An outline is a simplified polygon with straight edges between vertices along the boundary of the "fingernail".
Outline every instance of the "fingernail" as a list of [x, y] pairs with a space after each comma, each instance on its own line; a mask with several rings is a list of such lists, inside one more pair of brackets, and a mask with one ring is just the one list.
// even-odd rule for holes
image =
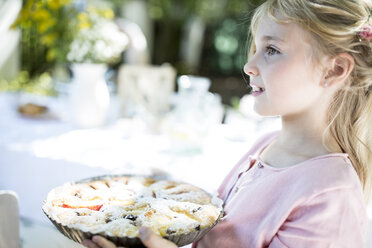
[[149, 238], [150, 234], [150, 229], [147, 227], [141, 227], [139, 230], [140, 238], [144, 241], [145, 241]]
[[82, 244], [86, 247], [88, 247], [87, 241], [85, 240], [84, 239]]

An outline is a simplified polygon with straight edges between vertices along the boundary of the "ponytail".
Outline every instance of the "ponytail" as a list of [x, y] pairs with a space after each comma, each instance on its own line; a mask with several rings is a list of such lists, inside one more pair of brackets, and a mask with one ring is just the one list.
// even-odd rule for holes
[[371, 183], [372, 171], [372, 95], [370, 91], [366, 91], [360, 88], [354, 91], [349, 89], [341, 90], [335, 95], [332, 103], [329, 108], [328, 116], [329, 120], [329, 125], [325, 133], [334, 139], [342, 152], [347, 153], [360, 180], [365, 194], [366, 202], [369, 199], [372, 187]]

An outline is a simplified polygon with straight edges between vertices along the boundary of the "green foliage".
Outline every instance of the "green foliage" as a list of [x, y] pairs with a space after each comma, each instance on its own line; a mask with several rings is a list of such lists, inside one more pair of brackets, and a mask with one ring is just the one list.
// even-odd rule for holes
[[149, 12], [151, 16], [155, 19], [179, 20], [183, 20], [190, 16], [196, 16], [202, 19], [207, 22], [214, 22], [219, 20], [227, 16], [238, 15], [242, 13], [242, 11], [248, 11], [258, 5], [262, 0], [240, 1], [242, 0], [197, 0], [193, 1], [187, 0], [148, 0], [149, 8]]
[[21, 71], [16, 78], [10, 81], [5, 80], [0, 78], [0, 91], [17, 92], [25, 92], [34, 94], [39, 95], [45, 95], [54, 96], [57, 94], [54, 87], [50, 73], [46, 72], [39, 75], [31, 78], [28, 71]]
[[250, 16], [255, 8], [265, 0], [239, 1], [231, 0], [233, 1], [227, 1], [226, 9], [228, 10], [224, 16], [221, 16], [219, 20], [209, 24], [207, 31], [206, 39], [204, 48], [203, 65], [201, 69], [204, 74], [211, 74], [221, 76], [233, 75], [241, 77], [243, 74], [242, 69], [247, 59], [248, 36]]
[[71, 21], [76, 14], [76, 11], [73, 7], [71, 0], [26, 0], [18, 17], [12, 27], [21, 29], [22, 35], [21, 45], [22, 49], [22, 67], [32, 75], [40, 73], [52, 67], [53, 64], [57, 62], [64, 62], [65, 60], [69, 44], [72, 41], [74, 32], [72, 32], [73, 26]]
[[[154, 63], [159, 64], [166, 62], [171, 62], [176, 66], [180, 73], [188, 73], [188, 68], [183, 66], [183, 62], [178, 60], [179, 45], [176, 41], [180, 39], [180, 30], [188, 18], [197, 16], [202, 19], [207, 25], [202, 65], [198, 72], [208, 75], [241, 75], [241, 69], [246, 61], [247, 49], [247, 40], [249, 21], [249, 17], [253, 10], [265, 0], [252, 0], [248, 1], [234, 0], [199, 0], [195, 1], [185, 0], [147, 0], [149, 7], [149, 14], [157, 21], [155, 31], [156, 31], [155, 40]], [[165, 54], [164, 50], [168, 51]]]
[[[25, 0], [21, 12], [12, 27], [21, 29], [22, 35], [21, 45], [22, 49], [22, 68], [30, 73], [31, 76], [37, 75], [46, 71], [50, 70], [57, 64], [67, 62], [67, 56], [71, 43], [79, 30], [91, 27], [90, 16], [99, 16], [107, 19], [111, 19], [115, 16], [113, 12], [107, 5], [97, 5], [98, 7], [88, 4], [81, 9], [80, 6], [76, 5], [73, 0]], [[97, 4], [96, 0], [93, 4]]]
[[230, 100], [230, 104], [232, 107], [234, 109], [238, 111], [240, 106], [240, 98], [238, 97], [232, 97]]
[[[247, 1], [237, 0], [145, 0], [148, 4], [150, 16], [156, 20], [177, 20], [182, 21], [191, 16], [197, 16], [207, 22], [212, 22], [217, 21], [227, 16], [240, 14], [244, 11], [249, 11], [265, 0], [251, 0]], [[135, 0], [106, 0], [112, 4], [113, 4], [113, 9], [118, 10], [129, 1], [137, 1]]]

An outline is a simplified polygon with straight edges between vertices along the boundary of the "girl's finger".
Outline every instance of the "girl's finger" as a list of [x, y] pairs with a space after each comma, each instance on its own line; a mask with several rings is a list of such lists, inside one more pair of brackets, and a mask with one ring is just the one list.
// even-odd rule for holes
[[88, 239], [87, 239], [83, 241], [83, 245], [86, 247], [91, 248], [102, 248], [100, 247], [92, 241]]
[[177, 248], [177, 246], [173, 243], [167, 240], [166, 240], [159, 236], [154, 233], [150, 228], [146, 227], [141, 227], [139, 231], [140, 235], [140, 238], [144, 245], [149, 248]]
[[117, 248], [115, 244], [108, 240], [100, 236], [93, 236], [92, 239], [93, 242], [99, 245], [98, 247], [105, 248]]

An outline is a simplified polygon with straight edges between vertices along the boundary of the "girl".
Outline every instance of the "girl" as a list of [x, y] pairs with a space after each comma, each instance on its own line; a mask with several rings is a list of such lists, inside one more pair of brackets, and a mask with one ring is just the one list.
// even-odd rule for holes
[[[363, 247], [367, 220], [366, 203], [371, 191], [372, 138], [369, 129], [372, 122], [372, 0], [268, 0], [255, 11], [251, 25], [252, 39], [248, 63], [244, 67], [245, 74], [249, 75], [255, 101], [254, 108], [261, 115], [280, 115], [282, 120], [282, 131], [269, 134], [258, 141], [233, 169], [219, 188], [220, 197], [224, 200], [225, 217], [203, 238], [192, 246], [197, 248], [214, 247], [318, 247]], [[156, 236], [148, 228], [142, 228], [140, 234], [146, 247], [176, 247], [171, 243]], [[97, 236], [85, 243], [89, 247], [114, 247], [110, 242]]]

